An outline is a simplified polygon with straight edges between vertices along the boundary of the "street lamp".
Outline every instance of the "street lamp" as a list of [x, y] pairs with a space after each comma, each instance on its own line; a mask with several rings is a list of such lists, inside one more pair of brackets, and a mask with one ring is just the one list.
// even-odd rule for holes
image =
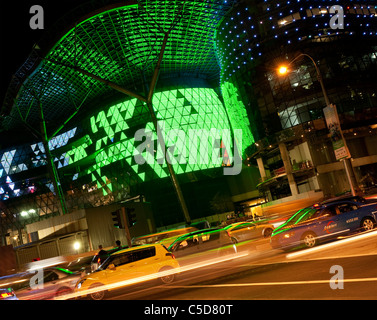
[[302, 57], [306, 57], [310, 59], [312, 62], [315, 68], [318, 80], [319, 80], [324, 98], [325, 100], [326, 106], [330, 106], [330, 102], [326, 91], [324, 85], [321, 73], [315, 61], [310, 55], [302, 53], [303, 54], [300, 54], [295, 58], [288, 63], [288, 66], [283, 65], [279, 67], [279, 73], [282, 75], [284, 75], [288, 73], [289, 71], [289, 66], [291, 65], [297, 60]]
[[282, 75], [284, 75], [288, 73], [288, 67], [287, 67], [283, 65], [283, 67], [282, 65], [279, 69], [279, 73]]
[[[289, 73], [289, 66], [291, 65], [297, 60], [302, 57], [309, 58], [313, 64], [315, 68], [318, 80], [321, 86], [322, 91], [325, 102], [328, 108], [331, 104], [326, 91], [323, 81], [322, 76], [317, 64], [313, 58], [309, 54], [301, 53], [296, 57], [288, 63], [288, 66], [283, 65], [278, 68], [278, 74], [283, 75]], [[358, 190], [357, 182], [353, 171], [351, 161], [350, 163], [350, 158], [346, 157], [347, 158], [341, 159], [343, 160], [346, 173], [351, 190], [352, 195], [356, 196], [355, 185]], [[344, 144], [347, 150], [346, 142], [341, 131], [340, 124], [339, 126], [340, 132], [342, 137], [344, 141]]]
[[81, 246], [80, 242], [76, 241], [75, 243], [74, 241], [73, 247], [77, 254], [80, 253], [78, 252]]

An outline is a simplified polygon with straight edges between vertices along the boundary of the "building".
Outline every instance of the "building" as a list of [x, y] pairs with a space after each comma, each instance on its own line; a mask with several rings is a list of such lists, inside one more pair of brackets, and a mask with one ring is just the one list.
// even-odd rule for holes
[[[376, 143], [376, 8], [372, 1], [342, 7], [346, 16], [344, 29], [331, 29], [330, 1], [264, 1], [260, 0], [228, 1], [207, 0], [177, 1], [146, 0], [142, 1], [93, 1], [82, 5], [59, 21], [35, 47], [28, 59], [16, 73], [2, 105], [2, 135], [9, 137], [23, 126], [31, 132], [20, 140], [4, 141], [0, 155], [1, 234], [3, 243], [15, 236], [16, 245], [30, 241], [24, 231], [28, 224], [81, 209], [109, 205], [143, 193], [152, 204], [156, 226], [162, 226], [183, 221], [186, 217], [175, 181], [160, 149], [155, 119], [163, 129], [166, 146], [177, 161], [172, 166], [191, 218], [195, 219], [218, 213], [233, 211], [260, 204], [260, 198], [271, 201], [284, 197], [295, 198], [321, 190], [326, 195], [341, 193], [349, 189], [343, 163], [336, 161], [323, 114], [325, 104], [313, 61], [303, 58], [290, 65], [290, 75], [281, 78], [276, 72], [277, 68], [304, 53], [310, 55], [319, 67], [330, 99], [337, 107], [344, 135], [353, 160], [355, 175], [361, 185], [367, 175], [374, 184], [377, 156]], [[243, 162], [242, 172], [235, 176], [224, 176], [224, 168], [232, 165], [237, 152], [232, 142], [236, 139]], [[204, 155], [196, 141], [210, 132], [215, 132]], [[144, 156], [145, 163], [138, 162], [135, 153]], [[213, 152], [223, 156], [212, 161]], [[235, 136], [241, 130], [242, 138]]]
[[[231, 88], [247, 112], [255, 142], [249, 146], [246, 152], [250, 166], [258, 166], [261, 177], [258, 188], [269, 201], [285, 198], [298, 198], [304, 193], [321, 189], [325, 196], [333, 196], [349, 191], [350, 187], [343, 161], [337, 161], [324, 116], [325, 100], [318, 76], [320, 74], [330, 103], [336, 105], [342, 130], [350, 152], [356, 183], [366, 191], [376, 185], [376, 138], [376, 110], [377, 104], [376, 93], [376, 6], [372, 1], [354, 4], [339, 0], [336, 7], [331, 1], [241, 1], [220, 24], [216, 34], [216, 40], [221, 68], [220, 84], [222, 88]], [[277, 70], [283, 65], [288, 66], [289, 74], [282, 76]]]

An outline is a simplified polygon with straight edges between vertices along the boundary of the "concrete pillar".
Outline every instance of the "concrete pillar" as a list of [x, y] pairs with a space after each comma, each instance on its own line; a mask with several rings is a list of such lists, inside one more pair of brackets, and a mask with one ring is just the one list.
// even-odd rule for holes
[[347, 177], [351, 191], [351, 192], [353, 196], [357, 195], [361, 195], [362, 193], [357, 181], [353, 168], [352, 163], [350, 158], [347, 158], [342, 160], [343, 164], [344, 163], [345, 170], [347, 175]]
[[[260, 156], [260, 158], [257, 158], [257, 163], [262, 180], [263, 183], [265, 181], [267, 177], [266, 172], [264, 166], [263, 160]], [[265, 191], [265, 195], [267, 196], [267, 200], [270, 201], [272, 201], [272, 196], [269, 188], [268, 187]]]
[[285, 143], [279, 143], [279, 148], [283, 162], [287, 176], [292, 196], [294, 196], [298, 195], [298, 190], [297, 185], [294, 179], [294, 177], [292, 171], [292, 165], [290, 160], [288, 151], [286, 146]]
[[257, 163], [258, 167], [262, 180], [262, 182], [265, 181], [266, 177], [266, 174], [264, 166], [263, 159], [260, 157], [261, 158], [257, 158]]

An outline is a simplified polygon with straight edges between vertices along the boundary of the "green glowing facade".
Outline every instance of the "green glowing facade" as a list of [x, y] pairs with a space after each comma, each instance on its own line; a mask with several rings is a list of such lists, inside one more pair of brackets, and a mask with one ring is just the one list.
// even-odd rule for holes
[[[49, 143], [69, 209], [102, 205], [123, 200], [137, 192], [145, 185], [152, 196], [151, 184], [165, 191], [170, 183], [167, 163], [160, 163], [161, 151], [155, 142], [153, 159], [144, 164], [135, 163], [135, 154], [142, 141], [135, 141], [135, 134], [141, 129], [151, 130], [154, 141], [156, 134], [147, 104], [140, 99], [120, 92], [107, 84], [111, 82], [142, 97], [148, 90], [161, 49], [164, 45], [164, 33], [170, 30], [158, 75], [158, 79], [152, 102], [159, 124], [164, 130], [166, 146], [172, 158], [177, 159], [173, 164], [173, 168], [187, 194], [191, 187], [185, 187], [185, 183], [197, 183], [194, 188], [205, 191], [207, 203], [192, 217], [211, 214], [208, 203], [219, 191], [229, 193], [223, 180], [211, 181], [217, 188], [199, 187], [201, 180], [222, 178], [222, 158], [214, 156], [218, 152], [232, 162], [234, 129], [242, 129], [242, 156], [245, 157], [245, 151], [254, 141], [244, 102], [241, 98], [239, 89], [230, 82], [219, 81], [222, 73], [215, 38], [218, 26], [232, 9], [235, 1], [200, 0], [186, 1], [169, 1], [151, 0], [118, 2], [109, 0], [104, 8], [93, 2], [93, 11], [83, 6], [84, 15], [75, 16], [71, 24], [57, 25], [54, 42], [41, 42], [29, 58], [18, 79], [22, 85], [12, 82], [4, 107], [9, 114], [2, 123], [3, 127], [10, 130], [19, 127], [26, 122], [32, 127], [39, 128], [39, 101], [42, 106], [49, 133], [55, 132], [70, 115], [75, 114], [72, 119]], [[0, 195], [6, 201], [32, 193], [46, 193], [55, 191], [49, 179], [35, 172], [46, 165], [43, 147], [40, 141], [33, 141], [28, 145], [3, 151], [0, 155], [4, 160], [0, 165]], [[173, 206], [168, 208], [157, 208], [162, 214], [167, 211], [178, 218], [170, 222], [181, 221], [181, 214], [177, 211], [175, 195], [170, 197], [164, 204]], [[25, 175], [36, 176], [25, 184], [11, 173], [14, 166]], [[56, 212], [56, 204], [52, 209], [40, 210], [40, 216]], [[192, 130], [200, 130], [208, 135], [190, 136]], [[58, 138], [64, 142], [56, 145], [51, 144]], [[50, 206], [47, 201], [43, 205], [36, 203], [41, 208]], [[31, 151], [34, 158], [33, 162], [27, 159]], [[14, 185], [10, 189], [7, 181], [11, 180]], [[224, 148], [224, 139], [231, 142]], [[19, 211], [15, 201], [13, 211]], [[13, 95], [17, 95], [17, 99], [7, 99]]]
[[[147, 106], [136, 99], [131, 99], [105, 108], [90, 118], [91, 131], [84, 144], [77, 147], [74, 156], [70, 156], [69, 164], [72, 165], [88, 156], [88, 154], [93, 154], [93, 164], [89, 165], [87, 169], [81, 171], [80, 176], [91, 175], [92, 181], [96, 181], [97, 187], [102, 189], [105, 196], [112, 188], [111, 177], [105, 176], [103, 168], [122, 160], [126, 161], [131, 169], [133, 175], [137, 176], [139, 182], [160, 178], [166, 178], [169, 174], [166, 163], [159, 165], [158, 158], [162, 156], [156, 150], [156, 154], [150, 162], [140, 165], [135, 162], [136, 147], [139, 143], [134, 141], [136, 129], [145, 128], [153, 133], [154, 129], [150, 120], [150, 116]], [[214, 129], [219, 130], [217, 148], [221, 146], [221, 130], [229, 128], [229, 124], [224, 107], [214, 90], [209, 88], [179, 88], [160, 92], [154, 94], [153, 103], [161, 127], [168, 133], [177, 128], [188, 134], [182, 135], [171, 135], [171, 139], [165, 139], [166, 147], [181, 146], [180, 154], [184, 155], [185, 159], [179, 159], [178, 163], [172, 165], [177, 175], [184, 173], [212, 168], [221, 166], [221, 163], [213, 163], [209, 161], [200, 161], [200, 146], [195, 150], [189, 147], [195, 142], [188, 140], [192, 137], [187, 133], [191, 130], [205, 130], [209, 132]], [[198, 161], [190, 164], [190, 157], [195, 157]], [[156, 140], [154, 149], [159, 148]], [[216, 146], [211, 145], [209, 151]], [[195, 151], [199, 154], [190, 154]], [[154, 141], [158, 138], [154, 135]], [[144, 155], [146, 160], [148, 155]]]

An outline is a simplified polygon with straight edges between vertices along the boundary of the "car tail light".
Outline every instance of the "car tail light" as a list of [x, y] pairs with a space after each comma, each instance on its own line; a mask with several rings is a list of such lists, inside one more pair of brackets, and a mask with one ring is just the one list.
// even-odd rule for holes
[[11, 293], [3, 293], [2, 295], [1, 293], [1, 298], [4, 299], [8, 298], [9, 297], [13, 296], [13, 294]]
[[168, 252], [167, 254], [166, 252], [166, 256], [170, 256], [171, 258], [175, 260], [176, 259], [174, 255], [172, 253]]

